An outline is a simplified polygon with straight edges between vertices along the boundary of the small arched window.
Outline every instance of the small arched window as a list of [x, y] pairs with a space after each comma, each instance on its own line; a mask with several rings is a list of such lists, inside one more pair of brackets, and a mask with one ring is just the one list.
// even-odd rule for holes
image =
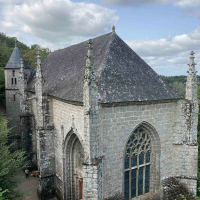
[[125, 200], [129, 200], [149, 192], [150, 188], [150, 177], [151, 155], [151, 139], [148, 133], [142, 129], [141, 128], [137, 128], [133, 133], [129, 139], [126, 145], [126, 149], [124, 163], [124, 194]]

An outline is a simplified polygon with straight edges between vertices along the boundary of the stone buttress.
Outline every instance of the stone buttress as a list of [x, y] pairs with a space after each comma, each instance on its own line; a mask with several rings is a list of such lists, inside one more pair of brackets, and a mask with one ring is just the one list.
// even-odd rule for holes
[[54, 192], [54, 176], [55, 168], [54, 135], [54, 129], [52, 125], [50, 124], [49, 101], [49, 97], [44, 94], [43, 89], [44, 79], [42, 73], [41, 62], [41, 58], [39, 53], [38, 51], [37, 60], [36, 81], [35, 85], [36, 99], [36, 106], [37, 110], [36, 123], [37, 147], [37, 149], [38, 170], [40, 174], [39, 178], [39, 183], [38, 194], [41, 199], [43, 199], [43, 197], [48, 198], [52, 197]]
[[83, 200], [89, 199], [94, 200], [100, 199], [101, 195], [101, 176], [100, 178], [101, 171], [101, 167], [100, 150], [99, 145], [100, 141], [99, 128], [100, 117], [99, 117], [98, 94], [98, 85], [94, 65], [93, 59], [94, 59], [93, 53], [92, 40], [89, 40], [88, 45], [88, 51], [86, 59], [86, 63], [84, 79], [83, 94], [84, 118], [84, 136], [85, 140], [84, 143], [85, 157], [83, 165], [83, 175], [84, 173], [83, 182]]
[[198, 107], [197, 89], [198, 89], [196, 73], [194, 59], [194, 51], [191, 52], [189, 67], [186, 85], [186, 99], [182, 100], [182, 105], [180, 105], [180, 116], [181, 128], [180, 126], [181, 134], [177, 140], [174, 144], [180, 146], [179, 155], [179, 159], [181, 163], [181, 166], [179, 170], [179, 174], [175, 174], [175, 177], [180, 179], [182, 182], [186, 183], [187, 187], [194, 193], [196, 194], [197, 188], [197, 179], [198, 157], [198, 152], [197, 133], [198, 117], [199, 105]]
[[29, 155], [29, 159], [31, 159], [31, 161], [33, 156], [32, 139], [32, 114], [31, 114], [29, 102], [27, 100], [27, 77], [25, 73], [24, 66], [24, 62], [22, 57], [21, 59], [21, 65], [19, 73], [19, 82], [20, 88], [19, 86], [20, 105], [20, 125], [21, 137], [22, 149], [26, 151]]

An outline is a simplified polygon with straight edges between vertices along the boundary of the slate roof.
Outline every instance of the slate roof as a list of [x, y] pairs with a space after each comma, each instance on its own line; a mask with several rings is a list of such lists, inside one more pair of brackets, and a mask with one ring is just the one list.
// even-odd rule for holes
[[[98, 83], [99, 97], [99, 102], [102, 103], [120, 102], [139, 101], [155, 100], [178, 99], [183, 98], [173, 90], [168, 84], [164, 82], [158, 74], [145, 62], [115, 33], [113, 32], [93, 39], [93, 53], [95, 57], [94, 62], [99, 84]], [[43, 74], [45, 79], [44, 90], [45, 93], [65, 100], [83, 102], [83, 89], [84, 67], [86, 62], [87, 48], [87, 41], [86, 41], [79, 44], [71, 46], [67, 48], [53, 52], [45, 59], [42, 65]], [[28, 86], [30, 91], [34, 91], [35, 78], [34, 77]]]
[[[11, 55], [7, 64], [4, 69], [11, 69], [20, 68], [21, 64], [21, 58], [23, 58], [19, 49], [18, 48], [17, 44], [16, 43], [15, 41], [15, 47]], [[24, 66], [26, 69], [30, 69], [29, 65], [26, 63], [24, 59], [23, 59], [24, 61]]]

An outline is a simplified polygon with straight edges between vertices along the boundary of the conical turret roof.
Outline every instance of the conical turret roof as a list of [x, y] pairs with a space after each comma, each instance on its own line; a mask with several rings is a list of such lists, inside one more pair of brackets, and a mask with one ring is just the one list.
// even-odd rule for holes
[[[15, 38], [15, 47], [12, 53], [6, 66], [5, 65], [5, 69], [13, 69], [20, 68], [21, 64], [21, 57], [24, 60], [19, 49], [17, 45], [17, 41]], [[30, 69], [29, 65], [24, 61], [24, 68], [26, 69]]]

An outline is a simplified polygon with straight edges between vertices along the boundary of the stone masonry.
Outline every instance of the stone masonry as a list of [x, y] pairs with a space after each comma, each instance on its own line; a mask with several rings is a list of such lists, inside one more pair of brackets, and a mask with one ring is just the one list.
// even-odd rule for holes
[[[155, 100], [147, 99], [148, 92], [140, 92], [146, 100], [125, 100], [121, 101], [123, 92], [116, 92], [114, 82], [108, 89], [102, 88], [104, 84], [108, 84], [111, 79], [115, 81], [111, 73], [107, 76], [99, 71], [105, 68], [109, 71], [114, 60], [108, 60], [114, 55], [121, 56], [112, 49], [119, 43], [126, 50], [128, 55], [149, 73], [153, 73], [139, 57], [128, 50], [130, 50], [115, 34], [115, 28], [114, 32], [93, 40], [88, 40], [86, 53], [79, 50], [86, 44], [81, 44], [77, 47], [79, 54], [76, 55], [77, 63], [83, 59], [77, 56], [87, 56], [81, 92], [83, 99], [78, 101], [58, 97], [56, 91], [60, 82], [55, 83], [48, 91], [45, 84], [49, 81], [48, 73], [51, 69], [44, 72], [44, 66], [41, 62], [40, 53], [37, 54], [37, 67], [34, 79], [30, 84], [34, 85], [35, 91], [28, 88], [28, 82], [25, 75], [29, 69], [25, 69], [25, 64], [21, 58], [21, 68], [15, 69], [15, 75], [20, 84], [12, 85], [13, 68], [5, 69], [6, 85], [7, 113], [12, 119], [12, 125], [17, 123], [21, 125], [16, 127], [16, 131], [25, 133], [29, 138], [32, 147], [28, 151], [35, 153], [34, 159], [37, 159], [39, 178], [38, 196], [42, 199], [51, 198], [54, 194], [61, 200], [103, 200], [117, 195], [123, 197], [125, 192], [125, 160], [128, 141], [135, 135], [134, 131], [140, 129], [148, 133], [151, 142], [149, 167], [150, 165], [149, 192], [132, 199], [136, 200], [155, 192], [162, 192], [162, 180], [172, 176], [185, 183], [192, 192], [196, 194], [197, 178], [197, 167], [198, 155], [197, 136], [198, 110], [196, 73], [193, 52], [191, 52], [186, 88], [186, 99], [182, 99], [174, 91], [168, 92], [172, 90], [158, 77], [158, 84], [151, 87], [161, 87], [170, 95], [165, 97], [165, 93], [155, 93]], [[98, 46], [106, 52], [112, 52], [107, 56], [99, 58]], [[105, 59], [100, 68], [95, 67], [95, 58], [99, 62]], [[73, 91], [76, 96], [80, 92], [78, 87]], [[129, 165], [129, 178], [132, 171], [132, 165]], [[114, 75], [120, 76], [117, 67]], [[54, 54], [60, 56], [63, 51], [59, 51]], [[69, 70], [65, 78], [69, 78]], [[46, 66], [50, 65], [47, 58]], [[111, 99], [108, 94], [114, 94]], [[99, 97], [101, 91], [104, 95]], [[109, 66], [104, 66], [107, 61]], [[108, 40], [112, 45], [108, 46]], [[139, 166], [136, 170], [138, 174]], [[52, 94], [48, 93], [51, 89]], [[63, 86], [67, 88], [68, 84]], [[71, 93], [70, 89], [67, 94]], [[131, 98], [135, 98], [134, 94]]]

